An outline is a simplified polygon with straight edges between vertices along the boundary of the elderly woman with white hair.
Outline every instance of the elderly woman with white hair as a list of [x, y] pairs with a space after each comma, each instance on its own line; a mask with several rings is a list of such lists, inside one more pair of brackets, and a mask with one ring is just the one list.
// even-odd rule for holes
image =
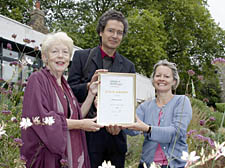
[[163, 168], [184, 168], [186, 163], [185, 161], [181, 159], [182, 151], [188, 151], [188, 146], [186, 142], [186, 135], [188, 126], [192, 118], [192, 109], [191, 104], [187, 96], [183, 95], [174, 95], [172, 91], [176, 89], [179, 84], [179, 77], [177, 69], [174, 63], [169, 62], [166, 60], [161, 60], [154, 65], [152, 76], [152, 83], [156, 91], [156, 98], [150, 101], [146, 101], [139, 106], [136, 111], [137, 115], [137, 122], [123, 127], [133, 130], [125, 130], [126, 133], [130, 135], [136, 135], [143, 131], [145, 138], [144, 140], [142, 154], [139, 166], [139, 168], [143, 168], [143, 163], [146, 163], [149, 167], [153, 161], [154, 162], [159, 165]]
[[[46, 66], [39, 71], [34, 73], [29, 77], [27, 86], [25, 90], [24, 97], [22, 115], [23, 118], [30, 118], [34, 124], [25, 130], [21, 129], [22, 139], [24, 144], [21, 148], [21, 154], [27, 159], [26, 167], [33, 168], [59, 168], [66, 165], [70, 168], [90, 168], [89, 158], [87, 151], [86, 140], [84, 131], [98, 131], [101, 126], [95, 123], [95, 119], [84, 119], [92, 103], [97, 92], [97, 88], [98, 82], [94, 80], [98, 78], [95, 74], [86, 99], [81, 108], [63, 75], [64, 72], [68, 66], [73, 52], [73, 40], [63, 32], [59, 32], [57, 33], [51, 33], [47, 35], [42, 44], [42, 59]], [[53, 117], [54, 122], [51, 126], [40, 124], [40, 122], [46, 117]]]

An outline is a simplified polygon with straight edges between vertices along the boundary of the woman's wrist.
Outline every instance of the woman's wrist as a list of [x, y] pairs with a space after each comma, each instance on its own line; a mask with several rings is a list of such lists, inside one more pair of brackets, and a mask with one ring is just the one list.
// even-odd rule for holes
[[90, 84], [90, 82], [88, 82], [87, 85], [87, 90], [89, 90]]
[[97, 94], [93, 93], [91, 89], [89, 89], [88, 92], [91, 96], [95, 97], [96, 95]]

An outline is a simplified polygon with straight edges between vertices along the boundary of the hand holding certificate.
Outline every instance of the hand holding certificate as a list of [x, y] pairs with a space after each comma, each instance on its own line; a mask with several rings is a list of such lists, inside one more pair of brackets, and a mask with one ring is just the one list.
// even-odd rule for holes
[[127, 124], [134, 123], [135, 119], [135, 115], [136, 93], [136, 75], [131, 73], [116, 73], [109, 72], [105, 73], [99, 73], [99, 79], [101, 82], [99, 86], [98, 87], [98, 100], [97, 119], [97, 123], [100, 124], [104, 125], [121, 124]]

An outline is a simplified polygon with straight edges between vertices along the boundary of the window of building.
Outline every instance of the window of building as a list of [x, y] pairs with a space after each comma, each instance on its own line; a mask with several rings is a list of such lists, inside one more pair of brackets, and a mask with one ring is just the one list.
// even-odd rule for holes
[[[24, 54], [23, 59], [30, 63], [27, 64], [19, 65], [18, 66], [20, 54], [21, 53], [14, 51], [3, 48], [2, 50], [2, 54], [0, 67], [0, 78], [1, 78], [6, 81], [13, 82], [23, 81], [22, 82], [26, 81], [31, 74], [34, 70], [34, 68], [39, 68], [40, 66], [40, 61], [39, 57], [37, 60], [35, 57], [29, 55], [25, 55]], [[21, 61], [20, 62], [21, 64]]]

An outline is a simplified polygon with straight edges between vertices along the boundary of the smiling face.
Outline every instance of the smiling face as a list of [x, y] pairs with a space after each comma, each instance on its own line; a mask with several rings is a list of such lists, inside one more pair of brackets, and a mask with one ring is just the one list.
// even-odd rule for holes
[[100, 34], [102, 41], [102, 46], [103, 50], [106, 49], [116, 49], [120, 44], [122, 40], [123, 36], [124, 26], [122, 22], [115, 20], [108, 20], [108, 21], [105, 27], [103, 32], [100, 32]]
[[156, 68], [155, 74], [153, 78], [153, 84], [157, 92], [172, 92], [172, 86], [176, 84], [176, 80], [174, 80], [172, 71], [169, 67], [161, 65]]
[[52, 44], [48, 51], [48, 55], [47, 56], [45, 55], [42, 56], [43, 60], [46, 60], [43, 62], [45, 62], [47, 67], [50, 71], [56, 78], [60, 78], [63, 74], [64, 70], [65, 71], [69, 64], [70, 59], [70, 55], [69, 48], [65, 45], [63, 43], [59, 42], [60, 43], [56, 43]]

